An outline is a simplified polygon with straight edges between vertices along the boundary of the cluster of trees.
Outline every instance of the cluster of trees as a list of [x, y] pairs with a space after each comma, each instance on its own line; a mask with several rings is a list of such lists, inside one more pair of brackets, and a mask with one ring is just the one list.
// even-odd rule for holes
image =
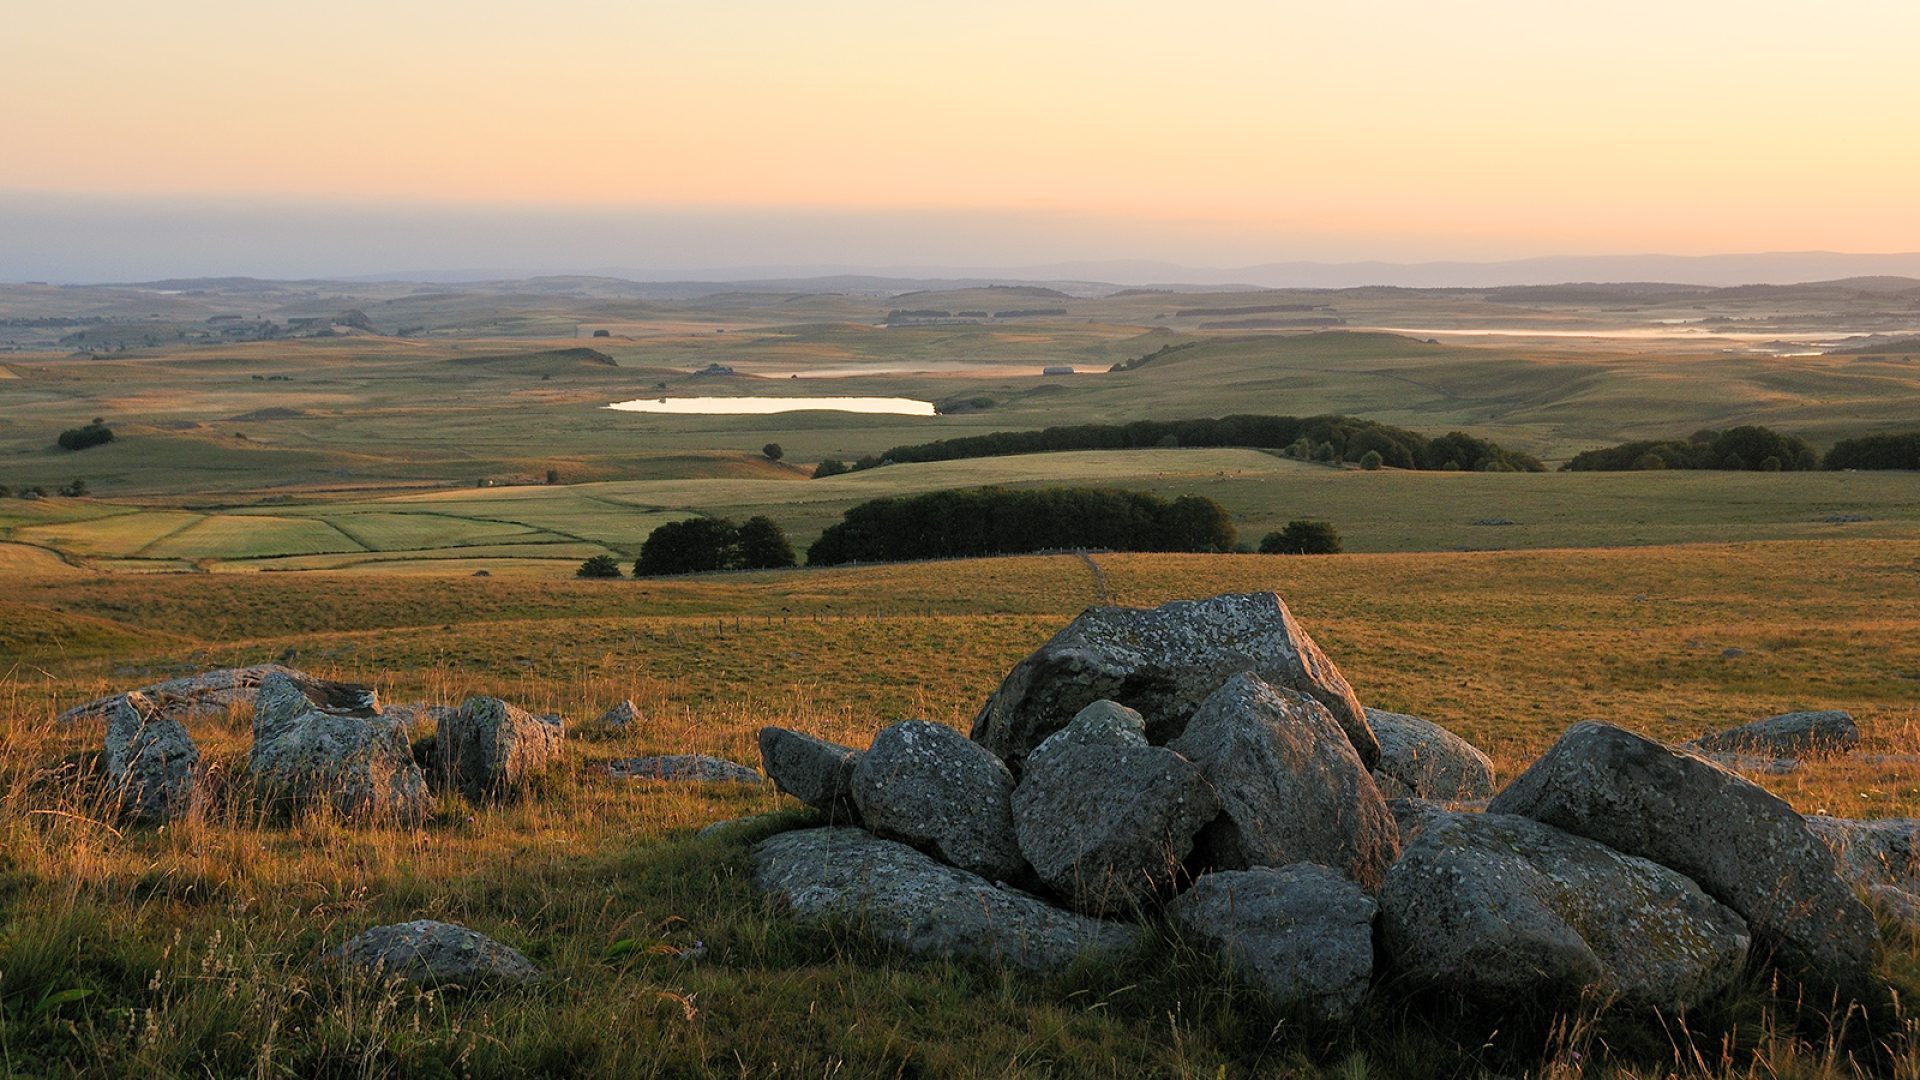
[[1920, 470], [1920, 432], [1904, 434], [1876, 435], [1843, 440], [1835, 444], [1824, 459], [1824, 468], [1836, 470], [1852, 469], [1871, 470]]
[[1281, 530], [1269, 533], [1263, 537], [1258, 549], [1261, 554], [1339, 554], [1343, 549], [1341, 538], [1331, 523], [1317, 520], [1293, 520]]
[[112, 442], [114, 438], [113, 432], [103, 422], [101, 418], [95, 418], [88, 424], [81, 427], [67, 429], [61, 432], [57, 440], [59, 447], [71, 451], [77, 451]]
[[808, 551], [809, 565], [981, 556], [1064, 549], [1201, 552], [1232, 551], [1237, 537], [1228, 512], [1214, 500], [1186, 495], [1169, 501], [1150, 494], [1108, 489], [1068, 488], [1025, 490], [978, 488], [872, 500], [849, 509]]
[[[48, 497], [49, 491], [42, 485], [26, 485], [16, 491], [7, 484], [0, 484], [0, 498], [12, 497], [16, 495], [24, 499], [35, 499]], [[58, 489], [58, 494], [68, 497], [83, 497], [89, 494], [90, 489], [86, 480], [76, 478]]]
[[723, 518], [693, 518], [658, 526], [645, 541], [632, 571], [635, 577], [653, 576], [746, 569], [768, 569], [794, 566], [797, 558], [781, 526], [765, 516], [756, 516], [738, 524]]
[[939, 461], [1058, 451], [1168, 447], [1241, 447], [1280, 450], [1298, 458], [1330, 463], [1363, 461], [1369, 453], [1377, 454], [1381, 466], [1405, 469], [1484, 471], [1545, 471], [1537, 458], [1458, 431], [1433, 439], [1409, 430], [1359, 418], [1340, 416], [1295, 417], [1283, 416], [1238, 415], [1219, 418], [1064, 426], [1035, 431], [1001, 432], [898, 447], [853, 463], [855, 471], [891, 463]]
[[1701, 430], [1685, 440], [1639, 441], [1579, 453], [1562, 467], [1565, 471], [1619, 471], [1677, 469], [1751, 471], [1797, 471], [1817, 469], [1820, 458], [1805, 440], [1760, 426], [1747, 425], [1721, 431]]

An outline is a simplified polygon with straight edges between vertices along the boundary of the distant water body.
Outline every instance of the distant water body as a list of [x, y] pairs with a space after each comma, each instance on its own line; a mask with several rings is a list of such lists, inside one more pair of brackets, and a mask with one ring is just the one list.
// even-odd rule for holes
[[814, 410], [838, 411], [858, 413], [932, 416], [936, 414], [933, 403], [914, 399], [891, 397], [794, 397], [739, 396], [735, 397], [674, 397], [637, 399], [613, 403], [606, 407], [619, 411], [689, 415], [723, 415], [766, 414]]

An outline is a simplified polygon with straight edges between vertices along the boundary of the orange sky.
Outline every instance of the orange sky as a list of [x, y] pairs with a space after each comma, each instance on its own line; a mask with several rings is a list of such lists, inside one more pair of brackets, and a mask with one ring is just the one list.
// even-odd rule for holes
[[340, 1], [324, 5], [192, 0], [161, 4], [11, 0], [0, 48], [0, 189], [525, 204], [1063, 212], [1183, 236], [1194, 252], [1253, 237], [1368, 255], [1493, 257], [1575, 251], [1920, 250], [1920, 66], [1920, 3], [1865, 0], [1570, 4], [1490, 0], [1281, 3], [984, 2], [961, 5], [862, 2]]

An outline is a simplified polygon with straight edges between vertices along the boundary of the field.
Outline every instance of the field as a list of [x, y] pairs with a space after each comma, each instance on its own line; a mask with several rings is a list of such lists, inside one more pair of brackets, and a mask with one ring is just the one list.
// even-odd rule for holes
[[[787, 924], [746, 885], [748, 832], [696, 839], [706, 822], [796, 805], [766, 792], [609, 781], [588, 764], [641, 752], [708, 752], [752, 763], [757, 726], [777, 722], [861, 745], [881, 725], [911, 715], [963, 726], [1006, 668], [1089, 602], [1145, 603], [1236, 589], [1279, 589], [1371, 704], [1428, 715], [1486, 747], [1509, 778], [1573, 719], [1596, 716], [1675, 739], [1790, 707], [1843, 707], [1858, 716], [1873, 751], [1910, 748], [1920, 721], [1920, 541], [1846, 540], [1606, 550], [1337, 556], [1064, 556], [618, 583], [345, 574], [133, 575], [77, 571], [14, 547], [0, 563], [1, 734], [9, 926], [0, 943], [0, 998], [10, 1070], [113, 1074], [480, 1075], [997, 1075], [1022, 1069], [1050, 1074], [1460, 1076], [1483, 1070], [1571, 1073], [1599, 1061], [1653, 1073], [1752, 1075], [1841, 1076], [1817, 1030], [1803, 1046], [1757, 985], [1679, 1034], [1615, 1015], [1553, 1036], [1516, 1016], [1455, 1039], [1428, 1006], [1385, 990], [1355, 1034], [1290, 1027], [1176, 941], [1156, 938], [1129, 964], [1043, 981], [893, 954], [850, 928], [808, 931]], [[388, 700], [450, 700], [486, 691], [578, 724], [564, 771], [526, 805], [475, 811], [449, 799], [419, 832], [257, 819], [235, 802], [163, 831], [111, 829], [88, 800], [88, 758], [99, 732], [55, 728], [56, 711], [103, 691], [209, 665], [280, 658], [316, 672], [377, 682]], [[353, 983], [317, 963], [321, 953], [363, 926], [420, 917], [453, 918], [518, 946], [556, 976], [535, 993], [454, 999]], [[1802, 809], [1866, 817], [1920, 815], [1920, 778], [1910, 766], [1834, 761], [1759, 779]], [[245, 756], [245, 716], [195, 727], [229, 786]], [[611, 736], [582, 723], [629, 695], [649, 718], [636, 732]], [[1898, 937], [1885, 963], [1897, 986], [1920, 990], [1920, 952]]]

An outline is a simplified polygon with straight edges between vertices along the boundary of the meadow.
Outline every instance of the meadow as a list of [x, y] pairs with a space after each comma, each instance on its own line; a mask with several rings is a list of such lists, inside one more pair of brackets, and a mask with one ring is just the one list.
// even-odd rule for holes
[[[798, 806], [768, 790], [608, 780], [592, 763], [642, 752], [705, 752], [753, 763], [756, 728], [774, 722], [862, 746], [878, 727], [910, 715], [962, 726], [1011, 664], [1090, 602], [1148, 603], [1231, 590], [1273, 588], [1285, 595], [1369, 704], [1426, 715], [1484, 746], [1509, 779], [1574, 719], [1596, 716], [1674, 740], [1796, 706], [1851, 709], [1873, 753], [1904, 752], [1920, 732], [1920, 541], [1905, 539], [1699, 545], [1634, 549], [1334, 556], [1056, 556], [615, 583], [340, 573], [135, 575], [79, 570], [17, 546], [0, 559], [0, 771], [8, 927], [0, 939], [0, 1046], [11, 1072], [104, 1075], [966, 1075], [1369, 1076], [1576, 1075], [1841, 1076], [1859, 1038], [1808, 1026], [1757, 982], [1680, 1030], [1630, 1016], [1464, 1018], [1388, 985], [1354, 1031], [1327, 1032], [1271, 1012], [1172, 935], [1151, 933], [1128, 962], [1047, 980], [899, 955], [849, 927], [794, 927], [748, 886], [748, 847], [767, 825], [699, 838], [708, 822]], [[388, 701], [452, 701], [479, 691], [565, 715], [573, 727], [564, 765], [528, 803], [475, 809], [448, 797], [419, 831], [262, 817], [244, 797], [245, 711], [194, 725], [213, 766], [201, 810], [165, 829], [116, 827], [102, 810], [94, 770], [100, 732], [55, 726], [57, 711], [96, 694], [203, 667], [279, 658], [316, 673], [376, 682]], [[522, 949], [552, 976], [527, 993], [462, 998], [354, 981], [321, 963], [324, 951], [365, 926], [420, 917], [459, 920]], [[1920, 775], [1908, 764], [1840, 759], [1755, 778], [1803, 810], [1867, 817], [1920, 815]], [[1884, 972], [1905, 994], [1920, 988], [1920, 946], [1896, 930]], [[647, 720], [630, 732], [596, 731], [591, 719], [623, 696], [639, 702]], [[1901, 1042], [1891, 1074], [1920, 1076], [1920, 1052]]]

